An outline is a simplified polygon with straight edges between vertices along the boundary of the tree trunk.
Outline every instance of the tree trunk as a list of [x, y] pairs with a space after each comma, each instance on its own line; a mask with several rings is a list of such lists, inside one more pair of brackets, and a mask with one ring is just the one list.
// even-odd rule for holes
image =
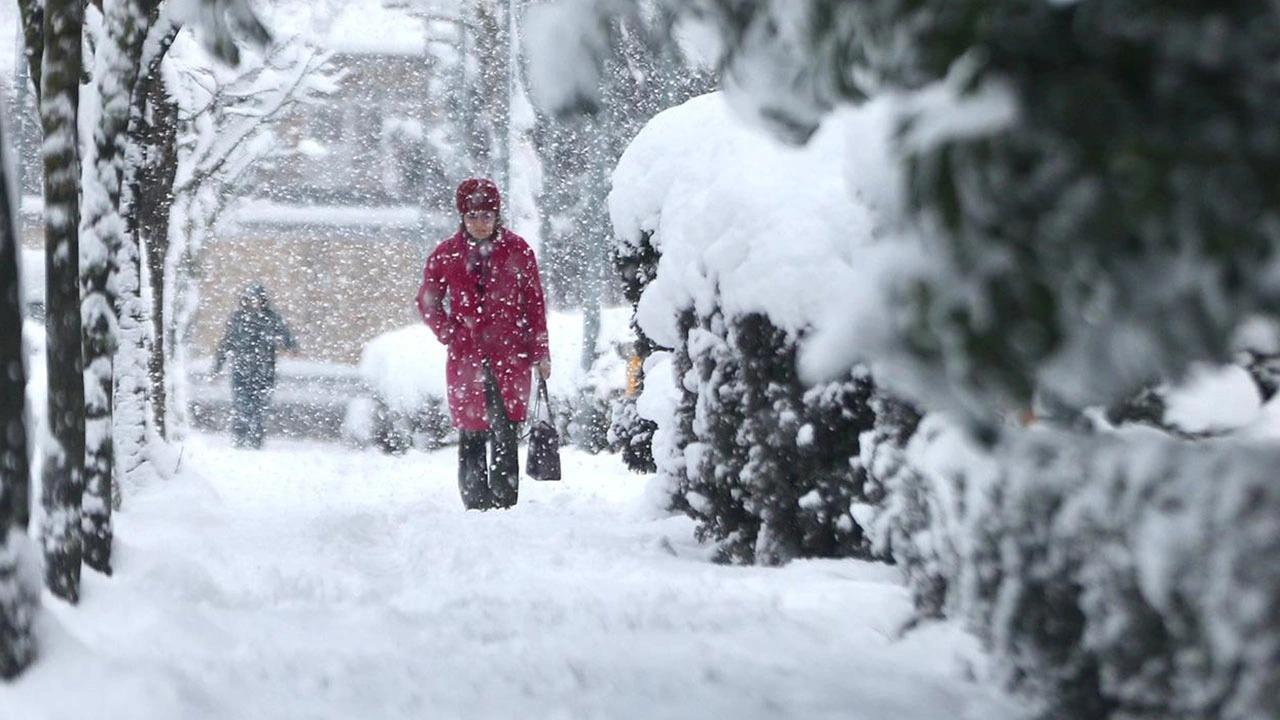
[[509, 81], [509, 22], [507, 12], [507, 0], [485, 0], [473, 4], [474, 22], [478, 35], [474, 40], [474, 49], [479, 75], [464, 90], [466, 97], [465, 103], [470, 121], [469, 155], [473, 165], [472, 173], [492, 178], [504, 192], [508, 192], [506, 172], [506, 149], [510, 96]]
[[[18, 0], [20, 19], [23, 33], [24, 57], [27, 63], [29, 75], [38, 100], [41, 92], [41, 81], [44, 46], [44, 8], [40, 0]], [[18, 106], [17, 112], [23, 112], [22, 106]]]
[[167, 96], [162, 77], [157, 68], [146, 77], [141, 88], [147, 107], [138, 126], [138, 138], [143, 150], [143, 162], [138, 172], [137, 203], [137, 232], [145, 257], [151, 297], [151, 344], [148, 365], [154, 426], [161, 437], [167, 437], [166, 420], [164, 304], [165, 261], [169, 246], [169, 221], [173, 184], [177, 169], [176, 129], [177, 125], [177, 105]]
[[138, 74], [146, 14], [137, 0], [103, 0], [105, 36], [97, 46], [94, 73], [101, 111], [93, 139], [96, 151], [95, 166], [85, 179], [85, 223], [81, 233], [82, 255], [86, 260], [83, 277], [84, 360], [86, 367], [86, 458], [83, 521], [86, 564], [110, 575], [111, 527], [114, 463], [112, 438], [114, 387], [113, 359], [117, 348], [117, 283], [111, 282], [113, 275], [118, 275], [117, 258], [123, 243], [124, 225], [119, 210], [131, 95]]
[[[149, 150], [143, 131], [147, 125], [144, 120], [153, 77], [158, 75], [160, 64], [176, 33], [170, 27], [157, 44], [158, 51], [136, 79], [131, 95], [126, 158], [121, 190], [120, 213], [126, 223], [118, 263], [120, 342], [116, 364], [116, 444], [119, 454], [117, 478], [127, 487], [138, 487], [156, 475], [148, 453], [147, 414], [150, 387], [147, 307], [142, 295], [143, 262], [142, 217], [148, 207], [137, 199], [155, 197], [141, 190], [142, 172]], [[147, 4], [145, 23], [150, 28], [155, 27], [159, 7], [155, 0], [145, 0]]]
[[77, 125], [81, 56], [82, 6], [79, 0], [47, 0], [45, 10], [45, 39], [40, 109], [44, 136], [43, 148], [46, 236], [46, 313], [49, 441], [43, 455], [42, 502], [45, 513], [43, 532], [46, 583], [54, 594], [73, 603], [78, 601], [81, 555], [80, 519], [83, 482], [85, 411], [81, 350], [78, 244], [79, 209], [78, 196], [79, 166]]
[[25, 507], [29, 500], [30, 467], [28, 463], [26, 426], [24, 417], [26, 377], [22, 354], [22, 326], [15, 205], [10, 202], [19, 196], [8, 172], [8, 136], [0, 123], [0, 337], [17, 341], [0, 343], [0, 678], [13, 678], [33, 660], [36, 647], [31, 625], [39, 603], [39, 582], [29, 582], [38, 573], [26, 548]]
[[[145, 483], [152, 471], [147, 451], [147, 412], [148, 390], [146, 307], [141, 294], [141, 254], [138, 241], [135, 197], [137, 167], [141, 160], [141, 149], [134, 136], [136, 118], [131, 118], [130, 133], [120, 207], [120, 212], [127, 225], [118, 254], [117, 269], [119, 333], [117, 352], [114, 365], [115, 387], [114, 443], [117, 453], [116, 479], [118, 492], [113, 495], [113, 508], [120, 508], [122, 492]], [[135, 106], [133, 114], [140, 117], [140, 111]]]

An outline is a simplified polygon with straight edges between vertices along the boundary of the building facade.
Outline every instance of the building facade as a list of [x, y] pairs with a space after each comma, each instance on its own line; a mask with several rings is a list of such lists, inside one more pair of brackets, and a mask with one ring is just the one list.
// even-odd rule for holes
[[211, 356], [242, 291], [253, 282], [263, 283], [297, 338], [303, 359], [325, 363], [356, 364], [364, 343], [380, 333], [417, 321], [413, 300], [426, 254], [456, 226], [450, 198], [454, 181], [430, 136], [442, 132], [442, 111], [429, 88], [442, 71], [436, 56], [393, 44], [387, 47], [335, 52], [330, 64], [342, 73], [337, 91], [323, 104], [301, 106], [275, 130], [278, 140], [296, 151], [258, 172], [257, 181], [227, 208], [199, 257], [199, 303], [188, 352], [194, 358]]

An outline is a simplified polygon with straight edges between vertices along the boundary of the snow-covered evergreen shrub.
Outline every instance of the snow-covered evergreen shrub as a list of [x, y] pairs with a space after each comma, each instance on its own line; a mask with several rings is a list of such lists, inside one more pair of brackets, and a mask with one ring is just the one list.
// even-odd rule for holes
[[873, 423], [869, 402], [872, 383], [865, 373], [857, 372], [847, 379], [807, 388], [798, 379], [795, 362], [796, 342], [761, 314], [749, 314], [737, 319], [731, 341], [741, 360], [744, 392], [745, 422], [736, 441], [748, 445], [748, 462], [742, 474], [753, 501], [748, 507], [762, 520], [754, 549], [757, 562], [779, 564], [798, 556], [847, 556], [860, 553], [863, 532], [850, 515], [851, 504], [863, 497], [863, 471], [851, 461], [859, 455], [859, 434]]
[[847, 556], [861, 554], [863, 533], [850, 514], [851, 504], [862, 497], [863, 472], [852, 460], [859, 455], [859, 433], [871, 426], [870, 381], [862, 372], [843, 380], [808, 389], [798, 379], [795, 367], [796, 340], [756, 312], [727, 322], [718, 307], [708, 315], [698, 318], [692, 309], [682, 314], [683, 341], [674, 352], [684, 394], [677, 410], [677, 446], [684, 462], [671, 486], [676, 497], [672, 504], [698, 521], [698, 538], [715, 544], [715, 558], [722, 562], [780, 564], [802, 556]]
[[[1101, 689], [1102, 659], [1085, 641], [1094, 623], [1106, 627], [1114, 608], [1090, 617], [1081, 591], [1091, 548], [1087, 547], [1088, 530], [1082, 524], [1076, 536], [1063, 521], [1065, 507], [1089, 490], [1091, 479], [1087, 448], [1065, 444], [1057, 433], [1038, 433], [1010, 446], [991, 451], [976, 444], [965, 429], [937, 414], [925, 417], [904, 450], [894, 435], [905, 423], [894, 423], [886, 411], [882, 426], [865, 435], [869, 446], [862, 455], [869, 477], [868, 536], [876, 553], [889, 552], [904, 571], [921, 617], [952, 615], [963, 618], [991, 652], [1000, 681], [1040, 702], [1043, 718], [1111, 718], [1120, 704]], [[1148, 640], [1144, 635], [1131, 638], [1134, 649]], [[876, 408], [887, 411], [885, 398], [877, 398]]]
[[1101, 693], [1127, 716], [1137, 718], [1280, 718], [1280, 563], [1280, 487], [1273, 478], [1280, 454], [1275, 447], [1222, 439], [1202, 442], [1155, 440], [1138, 447], [1112, 437], [1083, 442], [1080, 457], [1088, 460], [1088, 487], [1065, 501], [1056, 523], [1064, 544], [1080, 555], [1081, 611], [1086, 620], [1083, 646], [1098, 659]]
[[653, 473], [657, 469], [653, 454], [653, 436], [657, 424], [639, 415], [636, 398], [623, 396], [613, 406], [607, 439], [610, 447], [621, 454], [624, 462], [629, 469], [638, 473]]
[[967, 515], [955, 543], [961, 548], [952, 604], [965, 616], [996, 658], [1006, 684], [1046, 703], [1045, 717], [1110, 717], [1115, 705], [1098, 690], [1098, 659], [1082, 644], [1086, 622], [1080, 602], [1079, 574], [1082, 560], [1077, 546], [1058, 533], [1058, 515], [1064, 503], [1088, 481], [1078, 453], [1064, 450], [1058, 442], [1032, 442], [1019, 448], [1015, 458], [1006, 458], [1001, 471], [964, 477]]
[[358, 421], [369, 425], [370, 441], [377, 447], [387, 453], [400, 454], [414, 447], [426, 450], [436, 449], [453, 441], [455, 436], [445, 399], [428, 397], [421, 400], [418, 407], [406, 410], [391, 406], [380, 398], [375, 398], [372, 403], [360, 402], [358, 407], [350, 409], [349, 416], [360, 410], [371, 411], [370, 419], [361, 421], [348, 417], [348, 422], [351, 426], [351, 435], [354, 440], [358, 430]]
[[[869, 376], [858, 369], [847, 378], [810, 388], [798, 383], [793, 374], [789, 379], [793, 393], [797, 387], [802, 391], [799, 407], [803, 421], [794, 439], [798, 461], [794, 476], [809, 479], [810, 489], [799, 498], [800, 548], [803, 555], [834, 557], [865, 556], [864, 531], [852, 516], [852, 506], [865, 495], [865, 473], [855, 461], [859, 454], [861, 433], [874, 421], [868, 401], [873, 388]], [[794, 361], [794, 346], [787, 355]], [[794, 362], [788, 368], [794, 373]]]
[[589, 379], [573, 399], [567, 431], [567, 439], [575, 446], [593, 455], [610, 448], [609, 434], [611, 421], [613, 416], [612, 406], [617, 401], [619, 394], [598, 387]]
[[852, 247], [870, 240], [871, 223], [862, 204], [849, 202], [847, 182], [827, 160], [845, 144], [842, 130], [833, 124], [812, 147], [796, 150], [769, 143], [735, 117], [722, 96], [710, 94], [656, 116], [637, 137], [619, 162], [610, 199], [611, 220], [619, 238], [618, 261], [624, 278], [632, 282], [638, 328], [659, 346], [673, 349], [672, 370], [682, 399], [652, 404], [663, 413], [640, 412], [657, 424], [653, 437], [655, 463], [673, 497], [672, 505], [689, 513], [721, 561], [779, 563], [804, 555], [847, 555], [862, 551], [861, 531], [848, 512], [852, 500], [862, 497], [862, 470], [849, 464], [858, 454], [858, 434], [871, 425], [869, 410], [856, 407], [869, 392], [846, 368], [810, 391], [798, 378], [794, 360], [808, 333], [836, 309], [831, 302], [859, 289], [870, 267]]
[[[894, 445], [865, 436], [869, 501], [868, 537], [878, 553], [887, 548], [905, 570], [923, 614], [945, 612], [963, 618], [987, 645], [1003, 682], [1041, 702], [1044, 718], [1196, 719], [1278, 717], [1280, 706], [1280, 566], [1273, 561], [1280, 548], [1280, 487], [1272, 480], [1280, 449], [1233, 440], [1177, 440], [1147, 428], [1088, 436], [1056, 430], [1027, 430], [990, 451], [975, 445], [958, 425], [930, 414], [909, 442], [903, 463], [885, 450]], [[902, 487], [921, 493], [898, 496]]]
[[373, 398], [373, 404], [360, 398], [349, 411], [349, 416], [362, 409], [372, 415], [365, 419], [347, 418], [354, 437], [360, 423], [368, 424], [374, 445], [387, 452], [400, 453], [412, 447], [431, 449], [453, 441], [453, 433], [446, 403], [445, 365], [446, 349], [431, 334], [425, 325], [417, 324], [386, 332], [369, 341], [362, 351], [359, 371]]
[[[922, 605], [966, 617], [993, 650], [1010, 683], [1045, 699], [1045, 718], [1275, 718], [1277, 711], [1277, 484], [1258, 480], [1275, 467], [1275, 450], [1169, 438], [1170, 431], [1202, 438], [1220, 429], [1179, 425], [1173, 399], [1158, 390], [1115, 410], [1112, 421], [1156, 426], [1090, 434], [1081, 406], [1108, 404], [1230, 356], [1231, 339], [1250, 315], [1275, 315], [1279, 144], [1275, 143], [1279, 11], [1268, 3], [1041, 2], [766, 1], [699, 3], [725, 42], [721, 61], [736, 101], [788, 140], [822, 144], [824, 122], [846, 114], [846, 178], [876, 211], [880, 237], [898, 242], [898, 255], [865, 251], [857, 234], [823, 252], [831, 264], [883, 255], [866, 293], [839, 295], [846, 305], [804, 343], [806, 377], [820, 382], [868, 359], [882, 381], [933, 408], [960, 409], [971, 426], [982, 425], [995, 450], [973, 447], [950, 422], [926, 419], [901, 460], [892, 442], [867, 451], [878, 500], [862, 506], [873, 548], [903, 558]], [[745, 310], [777, 311], [779, 293], [762, 293], [748, 275], [785, 242], [822, 233], [796, 233], [781, 189], [759, 178], [788, 177], [782, 158], [762, 172], [719, 172], [751, 151], [722, 141], [708, 112], [697, 126], [672, 115], [656, 118], [619, 163], [612, 206], [615, 228], [658, 231], [663, 268], [647, 294], [646, 330], [668, 341], [676, 309], [696, 308], [695, 325], [708, 317], [709, 287], [718, 286], [730, 328]], [[698, 423], [711, 377], [673, 341], [677, 376], [697, 398], [673, 418], [679, 459], [658, 441], [659, 469], [682, 467], [693, 485], [709, 463]], [[1051, 399], [1061, 430], [997, 433], [1005, 416]], [[1261, 396], [1275, 392], [1271, 369], [1249, 362]], [[733, 387], [730, 394], [749, 424], [752, 402]], [[886, 89], [855, 113], [832, 109]], [[785, 216], [792, 230], [761, 231]], [[786, 180], [817, 195], [816, 183]], [[770, 210], [756, 216], [747, 196]], [[683, 330], [679, 340], [706, 344]]]
[[[644, 332], [635, 315], [636, 307], [645, 288], [656, 275], [660, 255], [652, 242], [652, 231], [643, 231], [636, 237], [618, 236], [614, 250], [614, 265], [622, 284], [624, 296], [632, 305], [633, 312], [631, 326], [636, 338], [632, 352], [637, 361], [642, 365], [658, 347]], [[645, 379], [642, 370], [638, 375], [634, 396], [624, 396], [614, 407], [609, 436], [611, 446], [622, 453], [625, 464], [634, 472], [651, 473], [657, 469], [653, 454], [653, 437], [657, 424], [641, 416], [636, 406], [638, 394], [643, 391]]]
[[[669, 398], [665, 407], [660, 407], [668, 417], [668, 422], [660, 424], [654, 436], [654, 453], [659, 477], [663, 479], [670, 495], [670, 509], [696, 518], [689, 491], [690, 459], [697, 455], [686, 451], [694, 435], [698, 385], [690, 352], [673, 350], [668, 353], [665, 364], [669, 371], [669, 378], [675, 386], [674, 398]], [[695, 323], [693, 310], [687, 309], [679, 314], [677, 320], [677, 336], [687, 338]], [[659, 394], [657, 389], [645, 393]], [[680, 343], [680, 348], [687, 348], [686, 344]]]
[[559, 433], [562, 445], [572, 445], [591, 453], [596, 453], [610, 449], [609, 432], [615, 404], [621, 401], [626, 381], [626, 367], [622, 352], [633, 340], [630, 328], [631, 316], [630, 307], [606, 307], [600, 314], [599, 330], [594, 345], [589, 352], [583, 347], [589, 332], [582, 311], [554, 312], [548, 316], [553, 372], [547, 383], [550, 398], [552, 419]]
[[554, 393], [550, 395], [552, 422], [556, 429], [562, 447], [573, 446], [593, 454], [609, 449], [608, 435], [610, 431], [609, 421], [612, 416], [612, 399], [608, 396], [601, 397], [594, 386], [589, 384], [575, 389], [572, 395], [560, 395]]
[[[855, 506], [856, 519], [864, 528], [868, 551], [874, 557], [891, 561], [898, 565], [911, 592], [917, 615], [923, 618], [940, 617], [944, 613], [949, 581], [954, 574], [954, 557], [939, 552], [938, 545], [943, 538], [934, 531], [933, 520], [938, 514], [934, 481], [946, 482], [921, 471], [907, 460], [907, 448], [921, 423], [920, 414], [913, 406], [877, 388], [870, 403], [875, 418], [873, 427], [860, 436], [860, 463], [866, 472], [865, 502]], [[925, 425], [920, 435], [919, 444], [934, 443], [940, 430]]]
[[680, 324], [690, 326], [684, 332], [684, 342], [676, 350], [677, 357], [684, 359], [689, 368], [681, 378], [687, 393], [682, 404], [692, 404], [686, 411], [691, 418], [690, 434], [676, 438], [685, 460], [684, 483], [677, 486], [687, 505], [686, 512], [698, 522], [697, 534], [700, 540], [715, 542], [716, 559], [723, 562], [752, 563], [759, 518], [747, 510], [740, 479], [747, 460], [746, 447], [736, 442], [738, 430], [743, 424], [742, 387], [739, 381], [740, 365], [728, 342], [723, 316], [717, 311], [709, 316]]

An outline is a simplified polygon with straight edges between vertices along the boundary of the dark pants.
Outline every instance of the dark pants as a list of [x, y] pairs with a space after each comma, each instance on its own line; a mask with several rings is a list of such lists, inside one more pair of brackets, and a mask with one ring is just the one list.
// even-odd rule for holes
[[[463, 502], [467, 509], [509, 508], [516, 504], [518, 496], [519, 473], [518, 458], [518, 428], [516, 423], [508, 419], [500, 394], [492, 375], [486, 366], [485, 376], [487, 418], [491, 427], [486, 431], [459, 431], [459, 486]], [[487, 459], [487, 448], [492, 450]]]
[[233, 383], [232, 432], [234, 446], [241, 447], [261, 448], [265, 432], [265, 415], [271, 392], [271, 387], [264, 387], [258, 383]]

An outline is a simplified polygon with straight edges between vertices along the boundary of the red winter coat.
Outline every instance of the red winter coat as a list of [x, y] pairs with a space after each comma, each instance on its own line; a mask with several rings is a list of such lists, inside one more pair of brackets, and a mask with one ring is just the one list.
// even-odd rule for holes
[[500, 229], [493, 242], [482, 292], [479, 276], [468, 268], [469, 241], [461, 230], [441, 243], [427, 259], [417, 300], [418, 310], [439, 341], [448, 346], [447, 372], [448, 400], [454, 426], [465, 431], [488, 430], [482, 364], [487, 361], [500, 390], [508, 418], [518, 422], [525, 420], [534, 363], [550, 359], [543, 292], [534, 253], [524, 239], [505, 229]]

